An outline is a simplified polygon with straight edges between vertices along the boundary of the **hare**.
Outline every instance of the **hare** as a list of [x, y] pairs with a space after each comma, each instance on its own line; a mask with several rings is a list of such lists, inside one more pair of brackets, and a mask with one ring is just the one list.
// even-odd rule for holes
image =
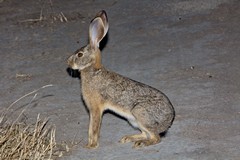
[[107, 16], [105, 11], [100, 11], [90, 23], [89, 32], [89, 44], [81, 48], [68, 58], [67, 62], [70, 68], [74, 70], [79, 70], [81, 77], [82, 96], [90, 115], [89, 129], [88, 134], [88, 141], [87, 148], [97, 148], [99, 144], [98, 142], [102, 117], [104, 110], [110, 110], [126, 119], [133, 127], [138, 128], [141, 132], [141, 134], [123, 136], [119, 143], [134, 142], [133, 149], [156, 144], [160, 142], [160, 133], [164, 132], [172, 125], [175, 115], [174, 109], [171, 103], [165, 94], [154, 88], [144, 84], [125, 77], [104, 68], [101, 62], [101, 53], [99, 48], [99, 44], [106, 34], [109, 28]]

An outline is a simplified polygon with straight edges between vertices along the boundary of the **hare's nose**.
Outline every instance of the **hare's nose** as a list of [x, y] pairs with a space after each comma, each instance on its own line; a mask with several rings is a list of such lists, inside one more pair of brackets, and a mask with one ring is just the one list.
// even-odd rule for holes
[[74, 57], [72, 56], [74, 55], [70, 56], [67, 60], [67, 63], [70, 67], [72, 65]]

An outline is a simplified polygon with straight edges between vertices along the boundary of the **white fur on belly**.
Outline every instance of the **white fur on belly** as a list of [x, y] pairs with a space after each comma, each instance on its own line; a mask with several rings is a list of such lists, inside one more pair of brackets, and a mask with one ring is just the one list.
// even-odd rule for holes
[[120, 107], [121, 106], [116, 106], [109, 103], [108, 103], [105, 105], [105, 109], [110, 110], [119, 115], [127, 119], [132, 126], [136, 128], [139, 128], [138, 124], [135, 118], [130, 111], [125, 110]]

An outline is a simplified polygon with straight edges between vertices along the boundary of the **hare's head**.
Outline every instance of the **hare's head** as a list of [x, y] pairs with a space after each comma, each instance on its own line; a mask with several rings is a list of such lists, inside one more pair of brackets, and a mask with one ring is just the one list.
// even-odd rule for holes
[[91, 21], [89, 29], [89, 43], [87, 46], [83, 47], [76, 51], [73, 55], [68, 58], [68, 65], [73, 69], [80, 70], [80, 71], [86, 68], [91, 66], [98, 69], [99, 68], [101, 67], [101, 54], [99, 48], [99, 44], [106, 34], [108, 30], [108, 23], [107, 16], [105, 11], [102, 11], [98, 13], [95, 18]]

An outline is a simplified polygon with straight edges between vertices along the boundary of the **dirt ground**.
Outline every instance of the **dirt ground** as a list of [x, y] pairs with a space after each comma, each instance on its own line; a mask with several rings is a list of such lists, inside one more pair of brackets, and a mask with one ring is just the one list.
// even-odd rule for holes
[[[0, 111], [7, 107], [20, 97], [44, 85], [53, 84], [54, 86], [41, 90], [26, 111], [24, 115], [25, 120], [30, 122], [35, 121], [38, 113], [43, 117], [50, 117], [50, 123], [56, 126], [57, 140], [77, 143], [71, 151], [61, 159], [84, 160], [110, 159], [119, 160], [125, 159], [134, 160], [157, 160], [161, 159], [178, 160], [210, 160], [214, 159], [221, 160], [239, 160], [240, 154], [240, 54], [240, 0], [190, 0], [184, 1], [176, 0], [172, 1], [162, 0], [149, 1], [145, 0], [138, 1], [118, 0], [91, 0], [87, 1], [75, 0], [62, 1], [52, 0], [26, 0], [22, 1], [14, 0], [0, 0], [0, 28], [1, 32], [0, 43], [0, 76]], [[103, 62], [105, 67], [121, 74], [150, 85], [164, 92], [171, 99], [176, 111], [176, 119], [160, 144], [137, 150], [132, 149], [132, 144], [119, 144], [118, 142], [123, 135], [137, 133], [126, 121], [109, 113], [105, 114], [103, 118], [99, 148], [95, 150], [89, 150], [82, 147], [87, 143], [88, 119], [88, 114], [80, 97], [81, 93], [79, 79], [68, 76], [66, 59], [77, 49], [87, 43], [89, 22], [98, 11], [103, 9], [107, 11], [110, 25], [107, 44], [103, 49]], [[13, 106], [12, 119], [31, 101], [32, 95], [23, 99]]]

